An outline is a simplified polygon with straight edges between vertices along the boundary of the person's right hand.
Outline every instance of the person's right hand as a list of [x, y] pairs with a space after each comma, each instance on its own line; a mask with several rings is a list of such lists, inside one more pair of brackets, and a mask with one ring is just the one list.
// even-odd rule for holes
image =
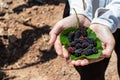
[[[76, 26], [77, 21], [76, 16], [77, 15], [71, 15], [63, 19], [56, 23], [52, 30], [50, 32], [50, 39], [49, 43], [52, 44], [54, 44], [54, 47], [58, 55], [61, 56], [66, 57], [64, 58], [69, 59], [69, 55], [67, 51], [62, 45], [60, 42], [59, 35], [65, 28]], [[78, 15], [79, 19], [80, 26], [90, 26], [90, 22], [88, 18], [87, 18], [83, 15]]]

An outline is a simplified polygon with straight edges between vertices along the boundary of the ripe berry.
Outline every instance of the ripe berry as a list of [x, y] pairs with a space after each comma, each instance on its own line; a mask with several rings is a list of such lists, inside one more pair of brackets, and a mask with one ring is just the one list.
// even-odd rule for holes
[[81, 40], [80, 39], [76, 39], [74, 40], [75, 44], [80, 43], [81, 43]]
[[70, 46], [73, 47], [77, 44], [73, 41], [71, 43], [70, 41]]
[[92, 50], [93, 52], [94, 53], [98, 53], [98, 49], [95, 47], [94, 46]]
[[74, 32], [70, 32], [68, 35], [68, 38], [70, 42], [74, 40], [74, 34], [75, 36]]
[[73, 53], [75, 52], [74, 49], [75, 48], [69, 47], [68, 50], [68, 52]]
[[83, 42], [85, 43], [82, 43], [81, 47], [84, 48], [88, 47], [89, 45], [89, 43], [87, 42]]
[[91, 44], [85, 49], [92, 49], [94, 46], [95, 45]]
[[81, 54], [83, 50], [81, 48], [76, 50], [75, 51], [75, 56], [77, 57], [81, 56]]
[[84, 39], [84, 36], [82, 35], [81, 34], [80, 39]]
[[79, 43], [78, 42], [75, 46], [76, 50], [77, 49], [81, 48], [81, 44]]
[[87, 41], [91, 44], [92, 44], [96, 41], [94, 39], [90, 38], [86, 38]]
[[82, 55], [86, 55], [87, 56], [92, 54], [93, 53], [92, 49], [86, 49], [88, 50], [84, 50], [84, 53], [83, 51]]
[[85, 31], [81, 31], [81, 33], [85, 38], [87, 36], [87, 32]]
[[75, 33], [74, 40], [79, 38], [81, 34], [81, 31], [79, 30], [78, 29]]

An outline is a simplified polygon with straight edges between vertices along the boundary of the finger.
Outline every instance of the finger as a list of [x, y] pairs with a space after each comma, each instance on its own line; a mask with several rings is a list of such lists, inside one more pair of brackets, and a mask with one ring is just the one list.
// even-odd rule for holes
[[63, 52], [63, 56], [67, 59], [69, 57], [68, 52], [65, 48], [64, 45], [62, 48]]
[[62, 25], [61, 25], [57, 23], [54, 27], [50, 32], [49, 35], [50, 35], [50, 39], [49, 43], [52, 44], [54, 43], [56, 39], [59, 34], [63, 29]]
[[54, 49], [55, 47], [56, 53], [60, 56], [62, 56], [62, 52], [63, 54], [62, 50], [62, 46], [59, 39], [59, 36], [58, 36], [54, 44]]
[[93, 63], [98, 62], [104, 59], [103, 57], [101, 58], [88, 60], [88, 59], [79, 60], [75, 61], [72, 61], [72, 64], [76, 66], [83, 66]]
[[105, 48], [102, 52], [102, 56], [103, 55], [107, 58], [109, 58], [111, 55], [113, 51], [115, 43], [114, 40], [113, 41], [106, 43]]
[[106, 57], [107, 58], [109, 58], [111, 56], [113, 49], [110, 47], [105, 47], [107, 48], [102, 51], [102, 55]]
[[88, 60], [86, 59], [82, 60], [80, 60], [72, 61], [72, 64], [76, 66], [84, 66], [89, 64]]

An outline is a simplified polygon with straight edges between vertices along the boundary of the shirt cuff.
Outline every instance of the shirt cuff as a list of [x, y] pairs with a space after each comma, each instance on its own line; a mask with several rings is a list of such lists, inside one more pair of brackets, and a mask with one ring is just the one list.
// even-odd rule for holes
[[112, 33], [114, 33], [115, 32], [117, 28], [112, 26], [115, 24], [110, 21], [105, 19], [99, 18], [94, 18], [91, 23], [92, 24], [97, 24], [95, 23], [100, 24], [101, 24], [109, 27]]
[[112, 10], [107, 9], [103, 8], [99, 8], [96, 12], [95, 14], [95, 18], [93, 19], [91, 23], [93, 24], [96, 23], [105, 25], [109, 27], [112, 33], [114, 33], [118, 27], [118, 21], [116, 17], [112, 15], [114, 14], [113, 13]]
[[[77, 14], [80, 14], [86, 16], [91, 21], [92, 20], [92, 4], [91, 4], [91, 1], [89, 0], [89, 1], [86, 1], [87, 8], [84, 10], [84, 8], [83, 8], [83, 3], [82, 0], [76, 0], [75, 2], [74, 0], [69, 0], [69, 5], [70, 5], [70, 14], [75, 14], [75, 12], [74, 9], [76, 10]], [[73, 9], [73, 8], [75, 8]], [[88, 4], [89, 3], [89, 4]]]

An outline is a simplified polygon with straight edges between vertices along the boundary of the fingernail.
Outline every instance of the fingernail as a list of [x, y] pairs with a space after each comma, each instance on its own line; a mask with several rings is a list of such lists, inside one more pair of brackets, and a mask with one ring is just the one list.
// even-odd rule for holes
[[82, 62], [81, 60], [81, 65], [83, 65], [83, 66], [88, 64], [88, 61], [87, 60], [83, 60]]
[[69, 57], [67, 59], [66, 57], [66, 62], [70, 62], [71, 61]]

